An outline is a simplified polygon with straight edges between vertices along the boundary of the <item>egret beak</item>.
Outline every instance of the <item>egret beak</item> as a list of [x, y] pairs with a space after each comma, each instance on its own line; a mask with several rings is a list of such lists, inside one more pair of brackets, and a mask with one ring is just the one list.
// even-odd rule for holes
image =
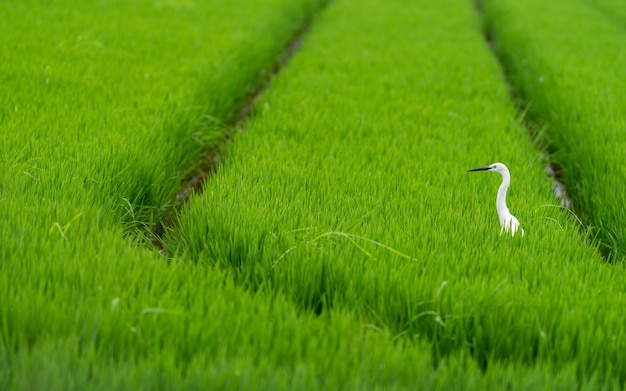
[[485, 166], [487, 167], [483, 167], [471, 169], [466, 172], [484, 171], [490, 170], [493, 167], [489, 166]]

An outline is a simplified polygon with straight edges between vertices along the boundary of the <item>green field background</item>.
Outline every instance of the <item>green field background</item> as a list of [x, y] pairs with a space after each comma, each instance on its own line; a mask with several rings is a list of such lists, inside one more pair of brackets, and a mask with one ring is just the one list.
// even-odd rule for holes
[[[622, 253], [624, 101], [622, 77], [625, 6], [615, 1], [534, 2], [445, 0], [440, 2], [316, 0], [158, 1], [6, 2], [0, 5], [0, 81], [0, 234], [0, 389], [622, 389], [626, 383], [625, 335], [626, 277]], [[465, 171], [499, 161], [508, 165], [513, 178], [507, 202], [524, 227], [525, 237], [501, 235], [494, 203], [500, 176]], [[201, 191], [179, 208], [181, 184], [207, 164], [206, 159], [220, 159]], [[573, 199], [574, 211], [561, 210], [544, 171], [547, 163], [556, 165]], [[166, 219], [165, 233], [155, 249], [151, 229]], [[243, 122], [236, 120], [253, 104]]]

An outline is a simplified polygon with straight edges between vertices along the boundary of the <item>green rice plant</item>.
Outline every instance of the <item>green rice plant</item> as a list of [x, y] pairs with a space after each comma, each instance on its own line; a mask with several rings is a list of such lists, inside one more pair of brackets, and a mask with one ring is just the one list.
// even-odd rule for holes
[[[10, 2], [3, 5], [2, 73], [5, 78], [2, 98], [2, 137], [4, 194], [18, 194], [22, 182], [33, 183], [42, 197], [53, 191], [75, 197], [75, 192], [89, 193], [94, 203], [112, 209], [112, 222], [126, 215], [127, 202], [133, 205], [135, 221], [149, 224], [161, 216], [173, 200], [185, 173], [208, 143], [215, 143], [215, 128], [204, 124], [207, 114], [223, 122], [231, 121], [273, 67], [277, 57], [295, 33], [300, 30], [322, 1], [306, 0], [297, 2], [273, 1], [252, 5], [242, 0], [226, 6], [213, 2], [206, 3], [137, 1], [119, 6], [106, 1], [91, 4], [69, 1], [57, 7], [42, 6], [36, 2]], [[30, 164], [35, 171], [21, 170], [16, 178], [11, 166]], [[62, 184], [63, 191], [54, 189]]]
[[[347, 311], [374, 329], [387, 330], [400, 343], [426, 342], [432, 349], [432, 362], [443, 365], [457, 357], [472, 357], [473, 364], [492, 376], [505, 376], [507, 366], [534, 368], [540, 373], [567, 370], [565, 383], [603, 387], [620, 386], [626, 379], [626, 362], [623, 358], [624, 267], [607, 265], [567, 212], [549, 206], [556, 204], [541, 159], [511, 102], [503, 74], [482, 35], [480, 22], [471, 2], [451, 0], [440, 2], [335, 1], [317, 21], [287, 69], [274, 79], [246, 125], [246, 132], [228, 146], [226, 162], [215, 174], [202, 195], [194, 197], [181, 216], [178, 230], [172, 233], [165, 246], [171, 256], [229, 271], [237, 283], [255, 292], [282, 294], [305, 313], [324, 315]], [[500, 236], [494, 201], [500, 177], [465, 173], [467, 169], [497, 161], [505, 162], [513, 172], [508, 204], [528, 234], [524, 237]], [[521, 374], [511, 382], [532, 388], [533, 381]]]
[[529, 107], [529, 115], [537, 122], [546, 124], [546, 135], [552, 155], [562, 168], [561, 174], [573, 201], [575, 210], [600, 243], [605, 256], [620, 262], [626, 253], [625, 230], [626, 215], [624, 211], [626, 173], [622, 157], [626, 142], [623, 131], [626, 121], [624, 110], [626, 99], [626, 85], [622, 76], [626, 61], [622, 48], [626, 43], [626, 33], [622, 27], [624, 6], [612, 1], [591, 2], [583, 1], [532, 2], [517, 3], [509, 1], [483, 1], [487, 27], [496, 42], [496, 52], [502, 60], [515, 89]]
[[[443, 389], [464, 384], [465, 389], [481, 389], [504, 382], [520, 389], [528, 382], [569, 386], [594, 382], [594, 378], [578, 381], [574, 367], [550, 369], [494, 363], [493, 370], [484, 375], [465, 352], [434, 364], [428, 342], [405, 340], [399, 343], [389, 331], [374, 325], [365, 324], [348, 311], [336, 310], [318, 316], [303, 312], [278, 293], [246, 292], [224, 271], [186, 262], [165, 263], [146, 254], [137, 257], [137, 250], [126, 249], [126, 257], [112, 257], [90, 270], [76, 261], [62, 267], [48, 259], [30, 264], [31, 278], [8, 282], [6, 275], [17, 276], [15, 264], [3, 268], [0, 298], [12, 297], [23, 306], [21, 310], [11, 302], [0, 307], [0, 386], [4, 389], [26, 390], [39, 389], [134, 389], [259, 388], [263, 389], [326, 388], [406, 389], [412, 387]], [[123, 253], [121, 247], [108, 250], [113, 254]]]
[[[30, 349], [24, 348], [14, 357], [1, 356], [2, 368], [22, 367], [7, 383], [0, 371], [0, 382], [4, 389], [27, 390], [44, 389], [190, 389], [205, 388], [238, 389], [245, 388], [283, 390], [299, 388], [349, 389], [397, 389], [418, 388], [439, 390], [463, 388], [468, 390], [505, 387], [515, 390], [533, 389], [538, 386], [570, 388], [578, 386], [592, 388], [602, 384], [601, 379], [593, 377], [579, 382], [572, 366], [560, 370], [495, 363], [485, 375], [467, 355], [460, 355], [434, 367], [426, 343], [389, 343], [390, 337], [385, 331], [358, 326], [348, 313], [335, 313], [333, 317], [326, 316], [296, 315], [293, 306], [274, 297], [255, 296], [237, 289], [223, 274], [183, 268], [182, 272], [197, 277], [188, 279], [200, 288], [209, 288], [205, 295], [195, 296], [195, 305], [182, 313], [134, 314], [132, 326], [119, 323], [107, 315], [129, 310], [130, 303], [123, 299], [102, 314], [99, 332], [111, 331], [117, 328], [128, 328], [129, 346], [146, 345], [146, 353], [121, 349], [122, 358], [110, 355], [110, 346], [81, 347], [81, 341], [74, 339], [48, 339]], [[220, 291], [230, 296], [215, 300], [213, 284], [221, 280]], [[177, 340], [166, 336], [185, 331]], [[183, 288], [184, 293], [179, 299], [192, 292]], [[169, 300], [176, 300], [175, 296], [169, 295]], [[205, 280], [197, 279], [203, 273]], [[118, 318], [132, 319], [127, 315]], [[233, 306], [241, 311], [233, 312]], [[198, 317], [204, 320], [198, 325]], [[217, 317], [219, 321], [207, 321]]]
[[619, 26], [623, 26], [624, 21], [626, 21], [626, 5], [622, 2], [618, 0], [599, 0], [597, 1], [586, 1], [588, 5], [595, 7], [604, 13], [612, 21]]

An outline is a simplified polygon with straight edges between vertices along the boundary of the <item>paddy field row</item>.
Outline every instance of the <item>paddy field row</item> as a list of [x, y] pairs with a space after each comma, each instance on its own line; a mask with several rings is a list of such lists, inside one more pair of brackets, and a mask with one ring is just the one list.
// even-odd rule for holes
[[626, 167], [624, 160], [626, 149], [626, 82], [623, 75], [626, 64], [626, 54], [622, 49], [626, 43], [624, 24], [626, 20], [626, 5], [622, 2], [608, 0], [596, 2], [587, 1], [523, 2], [485, 0], [483, 7], [488, 30], [495, 42], [495, 49], [510, 77], [514, 89], [527, 107], [529, 117], [543, 128], [543, 137], [554, 162], [561, 168], [559, 174], [566, 184], [576, 212], [584, 223], [588, 232], [599, 244], [605, 256], [618, 262], [623, 262], [626, 251]]

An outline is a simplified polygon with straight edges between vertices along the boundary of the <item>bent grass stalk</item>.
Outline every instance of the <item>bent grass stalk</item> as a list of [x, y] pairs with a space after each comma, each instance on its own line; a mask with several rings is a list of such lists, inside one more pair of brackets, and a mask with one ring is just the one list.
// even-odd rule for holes
[[[418, 260], [395, 249], [371, 239], [358, 235], [345, 232], [333, 231], [327, 231], [309, 240], [304, 240], [300, 241], [308, 245], [318, 246], [318, 241], [322, 239], [330, 239], [333, 237], [345, 238], [365, 255], [371, 259], [376, 260], [376, 258], [361, 245], [357, 243], [356, 239], [367, 242], [384, 249], [393, 254], [405, 259], [417, 261]], [[275, 268], [280, 261], [285, 258], [287, 254], [296, 249], [302, 244], [300, 243], [289, 248], [279, 256], [273, 264], [271, 268]], [[292, 233], [304, 231], [316, 230], [316, 228], [301, 228], [295, 230], [287, 231], [287, 233]]]

